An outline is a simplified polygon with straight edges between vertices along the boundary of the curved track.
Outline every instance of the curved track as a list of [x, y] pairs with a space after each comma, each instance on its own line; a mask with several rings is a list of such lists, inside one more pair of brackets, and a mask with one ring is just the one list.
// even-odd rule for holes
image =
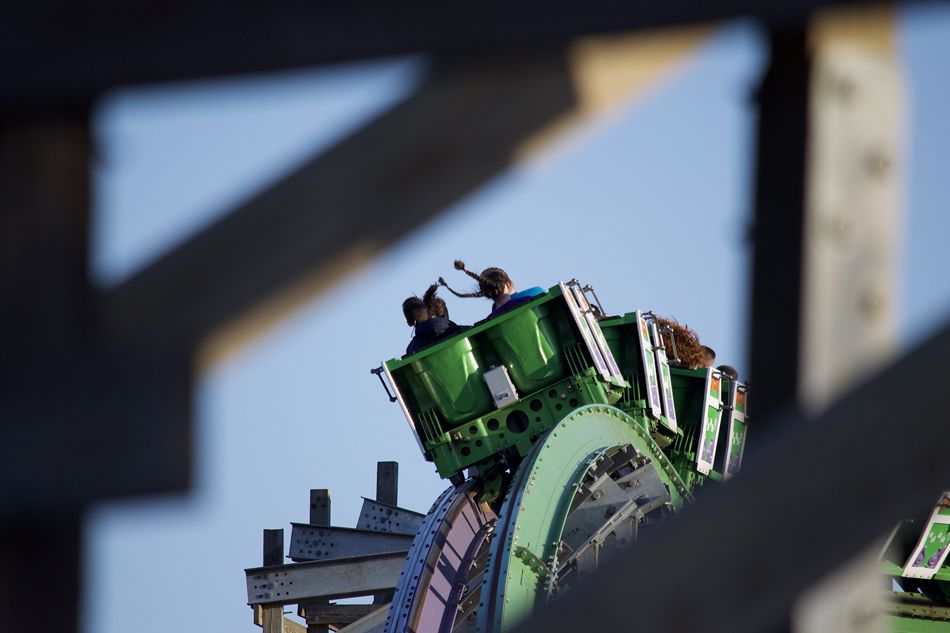
[[482, 633], [499, 633], [510, 629], [533, 610], [561, 592], [568, 591], [575, 580], [596, 569], [600, 559], [633, 542], [639, 532], [682, 504], [685, 489], [666, 458], [639, 423], [613, 406], [591, 405], [575, 410], [540, 439], [515, 472], [497, 517], [486, 505], [477, 503], [478, 484], [471, 481], [443, 493], [433, 506], [411, 547], [387, 623], [387, 633], [459, 633], [477, 630]]
[[415, 538], [398, 585], [385, 629], [389, 633], [451, 631], [471, 620], [471, 612], [478, 603], [477, 597], [481, 587], [479, 571], [484, 565], [484, 556], [480, 557], [495, 522], [495, 514], [486, 505], [477, 503], [478, 490], [474, 483], [468, 482], [457, 488], [449, 488], [436, 501]]
[[488, 562], [482, 597], [484, 605], [478, 615], [479, 631], [495, 633], [508, 630], [559, 591], [567, 590], [574, 579], [596, 569], [599, 557], [630, 543], [648, 514], [656, 518], [664, 508], [672, 509], [682, 504], [679, 482], [666, 460], [635, 421], [614, 407], [594, 405], [578, 409], [555, 426], [524, 460], [515, 475], [499, 516]]

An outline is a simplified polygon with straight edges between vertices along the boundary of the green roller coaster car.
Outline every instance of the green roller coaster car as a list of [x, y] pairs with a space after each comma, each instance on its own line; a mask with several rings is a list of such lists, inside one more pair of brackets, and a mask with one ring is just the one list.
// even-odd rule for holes
[[[606, 320], [588, 299], [593, 290], [574, 280], [559, 284], [528, 303], [402, 359], [390, 360], [374, 371], [394, 393], [389, 398], [399, 402], [426, 458], [434, 463], [439, 474], [457, 484], [464, 480], [464, 471], [484, 477], [514, 466], [547, 431], [576, 409], [588, 405], [611, 405], [625, 412], [651, 438], [657, 452], [663, 450], [688, 490], [710, 477], [721, 480], [730, 474], [725, 467], [731, 447], [733, 465], [737, 467], [745, 440], [745, 417], [740, 437], [719, 421], [723, 410], [733, 411], [728, 396], [741, 386], [743, 406], [746, 387], [732, 383], [715, 370], [682, 370], [669, 367], [652, 314], [634, 313]], [[709, 389], [715, 383], [717, 396], [710, 402]], [[715, 415], [702, 411], [708, 402]]]
[[[570, 582], [570, 572], [554, 571], [553, 561], [564, 568], [571, 542], [569, 527], [578, 521], [571, 489], [581, 489], [576, 469], [596, 468], [588, 456], [626, 450], [657, 469], [656, 480], [665, 492], [657, 498], [675, 511], [702, 485], [734, 476], [741, 466], [748, 429], [748, 386], [713, 369], [684, 369], [668, 362], [663, 332], [653, 314], [637, 312], [606, 318], [592, 289], [574, 280], [551, 287], [545, 295], [405, 358], [389, 360], [375, 370], [393, 402], [398, 401], [427, 459], [434, 462], [438, 473], [458, 486], [469, 472], [480, 494], [500, 515], [489, 561], [494, 580], [478, 618], [484, 630], [506, 631], [548, 597], [556, 583]], [[927, 515], [903, 521], [891, 534], [881, 554], [881, 570], [891, 581], [894, 593], [883, 614], [889, 631], [912, 633], [949, 630], [950, 615], [950, 490]]]

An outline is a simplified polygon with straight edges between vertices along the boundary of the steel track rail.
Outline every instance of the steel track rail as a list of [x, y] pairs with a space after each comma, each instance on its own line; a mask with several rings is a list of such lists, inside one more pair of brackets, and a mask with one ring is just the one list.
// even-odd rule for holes
[[478, 554], [493, 527], [495, 516], [491, 510], [477, 502], [479, 487], [476, 483], [468, 482], [457, 488], [450, 488], [441, 495], [427, 515], [410, 549], [386, 624], [387, 633], [423, 632], [428, 633], [450, 633], [455, 626], [460, 605], [463, 600], [471, 600], [470, 574]]
[[[655, 445], [645, 440], [635, 420], [613, 407], [595, 405], [579, 409], [563, 420], [538, 442], [516, 471], [500, 511], [491, 545], [478, 617], [478, 630], [482, 633], [498, 633], [508, 630], [557, 593], [567, 574], [577, 569], [577, 560], [593, 555], [587, 565], [597, 566], [597, 554], [606, 537], [626, 521], [639, 523], [647, 513], [656, 512], [664, 507], [678, 507], [685, 501], [678, 493], [679, 479], [669, 476], [665, 463], [653, 458]], [[612, 498], [597, 501], [607, 490]], [[562, 566], [557, 559], [563, 556], [566, 564]], [[623, 547], [632, 539], [624, 538]]]

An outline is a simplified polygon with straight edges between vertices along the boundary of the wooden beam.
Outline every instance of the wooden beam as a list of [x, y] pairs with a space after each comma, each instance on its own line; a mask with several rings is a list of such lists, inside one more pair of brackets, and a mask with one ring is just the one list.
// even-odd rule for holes
[[754, 377], [756, 432], [750, 436], [750, 444], [757, 444], [766, 437], [770, 423], [779, 419], [775, 414], [790, 406], [796, 406], [798, 397], [801, 335], [802, 271], [802, 247], [804, 223], [806, 151], [810, 70], [805, 22], [784, 28], [773, 28], [770, 33], [770, 63], [758, 93], [759, 116], [751, 300], [750, 329], [750, 375]]
[[113, 0], [86, 2], [79, 11], [58, 0], [7, 5], [0, 19], [5, 37], [0, 38], [0, 103], [68, 102], [93, 96], [109, 88], [125, 84], [275, 70], [364, 57], [424, 53], [457, 54], [472, 52], [522, 50], [527, 46], [548, 45], [586, 34], [649, 28], [749, 16], [774, 22], [805, 14], [817, 6], [843, 3], [836, 0], [777, 0], [769, 3], [741, 0], [623, 3], [600, 0], [584, 4], [562, 0], [545, 3], [543, 12], [526, 0], [451, 6], [431, 0], [408, 0], [397, 4], [375, 3], [370, 8], [342, 2], [231, 3], [225, 12], [219, 4], [206, 0], [149, 8]]
[[281, 605], [263, 605], [261, 613], [263, 633], [283, 633], [283, 628], [284, 621], [282, 607]]
[[381, 607], [377, 605], [367, 604], [348, 604], [344, 605], [334, 604], [308, 604], [304, 606], [303, 613], [308, 625], [317, 624], [336, 625], [340, 628], [353, 623]]
[[506, 168], [517, 144], [573, 105], [574, 95], [562, 53], [556, 51], [534, 56], [436, 68], [422, 90], [333, 148], [317, 156], [276, 185], [251, 199], [231, 214], [102, 297], [101, 308], [105, 328], [118, 342], [145, 340], [192, 345], [280, 289], [295, 284], [305, 287], [333, 282], [334, 278], [312, 277], [313, 271], [333, 269], [342, 262], [348, 267], [356, 266]]
[[[283, 548], [284, 529], [264, 529], [263, 534], [262, 560], [265, 567], [281, 565], [284, 561]], [[279, 604], [275, 605], [268, 604], [262, 606], [260, 614], [263, 633], [283, 633], [284, 627], [283, 606]]]
[[339, 633], [373, 633], [381, 630], [386, 622], [390, 607], [387, 605], [382, 607], [378, 608], [359, 620], [340, 630]]
[[45, 516], [39, 521], [22, 518], [0, 521], [0, 590], [0, 631], [30, 630], [31, 626], [24, 626], [24, 614], [46, 612], [46, 622], [42, 627], [66, 633], [79, 631], [80, 590], [82, 574], [80, 564], [83, 557], [83, 519], [78, 513], [67, 512], [55, 517]]
[[[288, 618], [282, 618], [281, 624], [282, 628], [282, 633], [308, 633], [308, 628]], [[264, 611], [265, 607], [261, 605], [253, 605], [253, 621], [255, 625], [262, 627], [264, 626]]]
[[16, 371], [0, 388], [0, 419], [5, 421], [0, 450], [0, 475], [5, 483], [0, 486], [0, 517], [55, 512], [68, 508], [78, 509], [93, 500], [131, 495], [184, 490], [189, 485], [191, 470], [191, 361], [184, 352], [171, 349], [96, 350], [37, 353], [12, 367], [3, 361], [0, 366]]
[[94, 312], [95, 298], [88, 277], [89, 176], [91, 148], [86, 107], [70, 112], [40, 113], [0, 119], [0, 290], [8, 299], [0, 310], [0, 414], [4, 429], [0, 457], [0, 517], [77, 512], [92, 500], [131, 494], [181, 490], [187, 485], [190, 471], [190, 362], [186, 353], [174, 346], [155, 348], [140, 340], [120, 350], [103, 345]]
[[74, 350], [90, 342], [96, 330], [91, 320], [94, 296], [88, 276], [89, 256], [88, 252], [90, 191], [89, 178], [91, 151], [88, 108], [82, 107], [70, 113], [38, 113], [30, 117], [0, 117], [0, 287], [5, 297], [0, 315], [0, 340], [2, 344], [4, 375], [16, 373], [14, 368], [6, 368], [35, 352]]
[[903, 242], [901, 184], [904, 113], [900, 62], [895, 58], [894, 7], [868, 11], [825, 11], [815, 18], [808, 28], [813, 65], [810, 94], [803, 257], [802, 358], [799, 381], [802, 400], [811, 411], [822, 407], [843, 390], [877, 369], [894, 355], [897, 339], [900, 290], [900, 246]]
[[[899, 286], [899, 245], [902, 241], [900, 196], [903, 96], [896, 50], [895, 7], [884, 6], [861, 11], [834, 9], [813, 14], [808, 30], [813, 72], [810, 79], [809, 120], [803, 250], [801, 364], [799, 370], [799, 400], [808, 412], [817, 412], [863, 378], [878, 370], [896, 351]], [[832, 571], [798, 598], [791, 617], [794, 633], [863, 633], [886, 630], [881, 613], [886, 609], [882, 587], [889, 583], [879, 574], [881, 542], [874, 542], [846, 565]]]

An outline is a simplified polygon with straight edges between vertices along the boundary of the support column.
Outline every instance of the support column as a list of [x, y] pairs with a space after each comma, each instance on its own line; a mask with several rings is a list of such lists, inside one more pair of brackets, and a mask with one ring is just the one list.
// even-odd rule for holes
[[[311, 525], [331, 526], [331, 493], [329, 489], [311, 489], [310, 494], [310, 514], [309, 521]], [[329, 633], [330, 630], [328, 624], [312, 624], [308, 622], [307, 627], [307, 633]], [[328, 600], [323, 600], [318, 602], [303, 605], [304, 611], [311, 606], [315, 607], [328, 604]]]
[[[381, 461], [377, 463], [377, 484], [376, 501], [394, 506], [398, 506], [398, 462], [392, 461]], [[393, 592], [387, 592], [374, 596], [373, 604], [387, 604], [393, 601]]]
[[[264, 529], [263, 534], [263, 566], [282, 565], [284, 561], [283, 551], [284, 547], [284, 529]], [[264, 633], [282, 633], [283, 625], [283, 605], [266, 605], [261, 608], [261, 625]]]
[[750, 410], [755, 419], [756, 432], [750, 435], [750, 454], [763, 436], [767, 435], [772, 416], [784, 407], [795, 406], [798, 391], [801, 327], [802, 247], [804, 225], [806, 142], [808, 130], [808, 100], [811, 63], [806, 46], [806, 28], [804, 22], [769, 29], [770, 63], [758, 94], [759, 111], [753, 267], [750, 326], [750, 371], [752, 387]]
[[[12, 378], [18, 375], [31, 358], [74, 354], [89, 342], [92, 329], [90, 315], [92, 296], [88, 276], [88, 242], [90, 141], [87, 109], [83, 107], [69, 112], [0, 118], [0, 294], [3, 298], [0, 317], [0, 404], [16, 396]], [[23, 614], [45, 613], [44, 627], [66, 632], [78, 630], [79, 593], [83, 503], [52, 504], [40, 499], [24, 502], [28, 507], [6, 507], [0, 526], [0, 631], [23, 630]], [[22, 427], [38, 421], [19, 417], [5, 420], [1, 424]], [[12, 488], [21, 484], [9, 479], [1, 485]], [[20, 477], [30, 477], [29, 472], [20, 472]]]
[[[817, 414], [852, 387], [882, 367], [893, 355], [896, 339], [901, 219], [900, 198], [901, 146], [903, 134], [903, 89], [895, 53], [894, 9], [832, 9], [816, 13], [809, 27], [809, 43], [814, 61], [811, 83], [809, 139], [803, 253], [802, 343], [799, 376], [799, 398], [806, 411]], [[792, 613], [794, 633], [872, 633], [885, 631], [882, 598], [889, 591], [889, 583], [879, 570], [880, 542], [832, 572], [799, 599]]]

